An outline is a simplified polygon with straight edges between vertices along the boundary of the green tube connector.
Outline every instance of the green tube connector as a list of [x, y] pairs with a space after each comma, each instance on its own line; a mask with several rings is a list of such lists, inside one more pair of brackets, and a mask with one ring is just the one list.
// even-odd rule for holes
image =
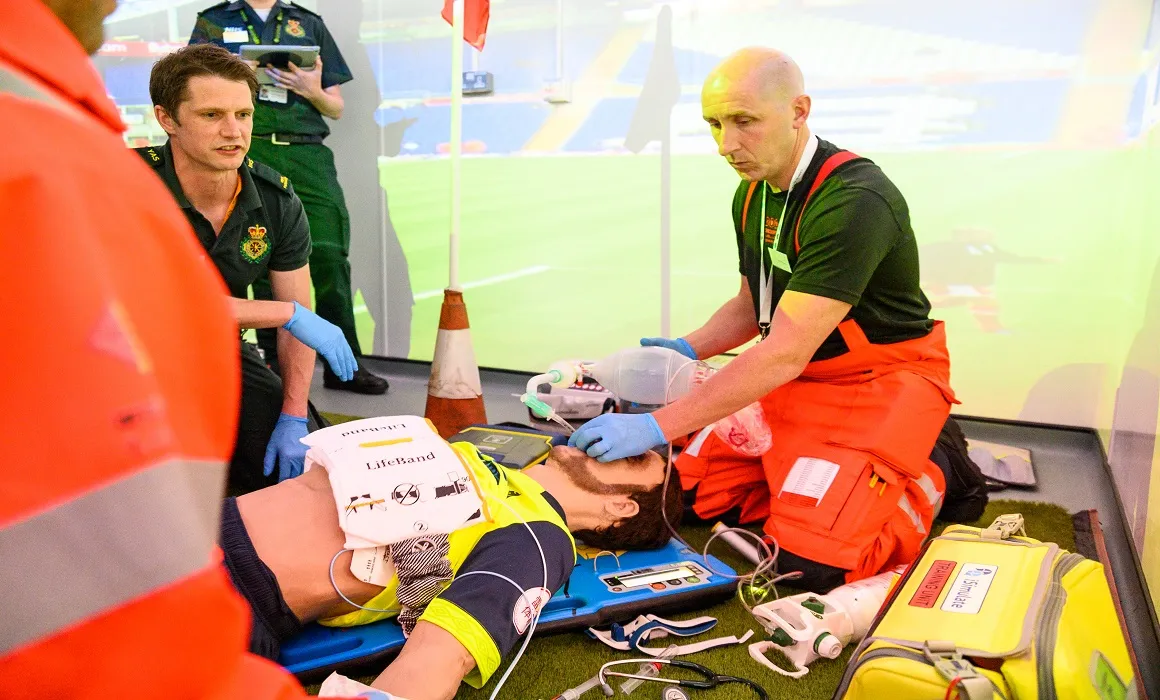
[[526, 393], [520, 399], [535, 415], [548, 421], [553, 413], [553, 408], [536, 397]]

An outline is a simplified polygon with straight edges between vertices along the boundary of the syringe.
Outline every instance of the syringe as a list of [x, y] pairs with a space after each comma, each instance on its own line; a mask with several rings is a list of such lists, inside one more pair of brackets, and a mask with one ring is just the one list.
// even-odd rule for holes
[[[647, 676], [651, 678], [659, 674], [662, 664], [655, 662], [645, 662], [636, 670], [636, 675], [640, 675]], [[620, 687], [621, 692], [626, 695], [630, 694], [644, 681], [637, 678], [628, 678]], [[663, 659], [670, 659], [674, 657], [678, 649], [678, 645], [672, 643], [656, 658]]]
[[550, 700], [576, 700], [589, 690], [599, 685], [600, 683], [599, 673], [583, 683], [573, 688], [567, 689]]

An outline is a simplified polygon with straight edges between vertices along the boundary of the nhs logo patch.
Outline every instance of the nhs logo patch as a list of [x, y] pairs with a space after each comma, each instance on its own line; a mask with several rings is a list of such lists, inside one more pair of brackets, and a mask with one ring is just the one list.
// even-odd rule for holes
[[978, 614], [996, 574], [998, 566], [987, 564], [965, 563], [952, 583], [941, 607], [941, 611], [968, 614]]

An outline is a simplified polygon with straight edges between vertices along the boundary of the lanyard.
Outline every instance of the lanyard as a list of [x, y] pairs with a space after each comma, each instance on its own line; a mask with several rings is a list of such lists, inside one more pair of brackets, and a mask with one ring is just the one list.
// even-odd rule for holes
[[[253, 44], [261, 45], [261, 40], [243, 9], [240, 9], [239, 12], [245, 25]], [[279, 44], [281, 35], [283, 15], [284, 11], [281, 9], [275, 19], [276, 28], [272, 44]]]
[[762, 182], [760, 222], [758, 237], [760, 255], [759, 266], [759, 295], [760, 305], [758, 322], [761, 341], [768, 336], [772, 313], [773, 281], [772, 283], [773, 267], [778, 267], [790, 272], [790, 267], [787, 256], [779, 251], [779, 243], [792, 186], [787, 190], [785, 202], [776, 226], [773, 242], [769, 251], [771, 260], [769, 274], [766, 276], [766, 246], [764, 241], [766, 221], [766, 203], [768, 192], [768, 183]]
[[793, 273], [787, 255], [779, 250], [780, 236], [784, 226], [786, 212], [793, 188], [804, 176], [818, 148], [818, 138], [811, 134], [792, 176], [781, 214], [777, 222], [774, 239], [769, 254], [771, 265], [769, 277], [765, 273], [766, 247], [764, 241], [765, 230], [766, 198], [769, 183], [762, 181], [761, 217], [758, 232], [758, 248], [760, 252], [759, 267], [759, 310], [758, 323], [761, 341], [768, 336], [772, 317], [773, 275], [773, 267]]

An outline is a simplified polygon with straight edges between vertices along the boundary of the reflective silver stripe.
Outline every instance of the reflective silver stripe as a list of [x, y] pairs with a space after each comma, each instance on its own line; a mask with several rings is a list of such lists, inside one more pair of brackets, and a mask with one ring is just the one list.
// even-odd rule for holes
[[700, 449], [706, 440], [712, 433], [713, 424], [702, 429], [690, 443], [685, 447], [684, 453], [694, 457], [699, 456]]
[[944, 493], [939, 491], [929, 475], [924, 474], [914, 481], [923, 492], [931, 505], [936, 505], [941, 499]]
[[206, 568], [218, 535], [221, 501], [226, 465], [218, 462], [174, 460], [163, 462], [0, 529], [0, 655]]
[[97, 119], [94, 115], [62, 96], [53, 92], [42, 83], [7, 66], [0, 62], [0, 94], [9, 94], [53, 107], [74, 119], [91, 122]]
[[898, 505], [900, 509], [907, 515], [914, 525], [915, 529], [921, 534], [925, 534], [927, 531], [919, 516], [910, 503], [907, 496], [904, 492], [900, 497]]

